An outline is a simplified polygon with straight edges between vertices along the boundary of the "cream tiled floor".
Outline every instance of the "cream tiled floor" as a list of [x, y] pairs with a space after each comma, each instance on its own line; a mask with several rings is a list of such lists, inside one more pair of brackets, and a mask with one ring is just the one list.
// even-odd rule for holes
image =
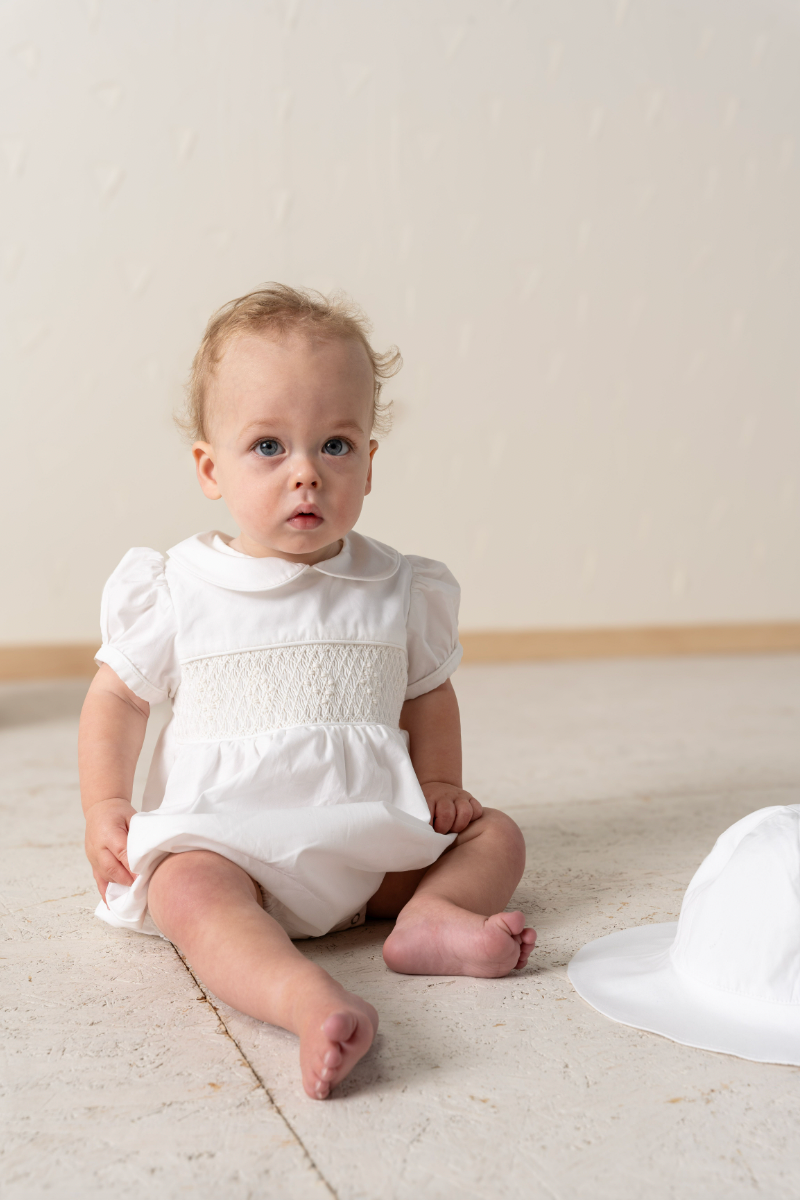
[[92, 919], [93, 885], [82, 852], [75, 756], [77, 714], [85, 684], [4, 685], [1, 691], [3, 985], [6, 1056], [2, 1175], [6, 1200], [114, 1196], [378, 1200], [493, 1198], [616, 1200], [763, 1197], [793, 1200], [800, 1194], [800, 1069], [756, 1064], [690, 1049], [605, 1020], [573, 994], [565, 964], [581, 943], [619, 927], [675, 918], [686, 883], [719, 832], [742, 814], [767, 804], [800, 802], [800, 658], [778, 657], [466, 667], [455, 677], [464, 715], [467, 786], [517, 818], [529, 844], [528, 868], [516, 898], [539, 930], [541, 944], [527, 972], [497, 981], [396, 976], [385, 969], [379, 952], [388, 927], [379, 923], [303, 945], [304, 951], [378, 1006], [383, 1023], [375, 1047], [330, 1103], [309, 1102], [298, 1085], [294, 1038], [243, 1016], [207, 997], [169, 944], [110, 930]]

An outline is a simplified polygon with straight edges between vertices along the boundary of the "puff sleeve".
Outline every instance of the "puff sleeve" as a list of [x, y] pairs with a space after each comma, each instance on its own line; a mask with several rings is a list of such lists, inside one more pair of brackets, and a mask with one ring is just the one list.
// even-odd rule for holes
[[443, 563], [410, 555], [406, 557], [412, 567], [411, 593], [407, 624], [408, 685], [405, 698], [413, 699], [434, 689], [444, 683], [456, 669], [461, 659], [462, 649], [459, 643], [457, 623], [460, 594], [460, 588], [455, 578]]
[[101, 627], [103, 644], [96, 657], [97, 663], [106, 663], [137, 696], [150, 703], [158, 703], [174, 695], [180, 680], [180, 670], [175, 651], [176, 618], [166, 579], [164, 557], [154, 549], [134, 548], [126, 554], [105, 585], [101, 607]]

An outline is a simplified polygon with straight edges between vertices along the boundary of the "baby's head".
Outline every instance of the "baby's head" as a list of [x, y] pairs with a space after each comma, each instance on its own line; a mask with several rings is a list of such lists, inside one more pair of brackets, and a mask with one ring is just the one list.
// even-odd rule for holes
[[286, 557], [296, 561], [317, 562], [338, 553], [340, 541], [355, 524], [371, 484], [372, 460], [378, 444], [371, 435], [387, 426], [387, 407], [379, 401], [383, 381], [397, 371], [402, 363], [396, 347], [380, 356], [370, 346], [368, 322], [356, 307], [345, 300], [271, 284], [225, 305], [211, 318], [192, 367], [186, 428], [191, 432], [199, 482], [209, 499], [224, 497], [242, 532], [232, 545], [251, 555]]

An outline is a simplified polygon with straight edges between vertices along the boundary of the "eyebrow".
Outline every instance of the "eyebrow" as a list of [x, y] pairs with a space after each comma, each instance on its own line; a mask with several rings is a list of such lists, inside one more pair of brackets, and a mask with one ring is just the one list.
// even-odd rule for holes
[[352, 420], [346, 419], [348, 420], [338, 421], [333, 423], [333, 428], [346, 430], [350, 430], [358, 432], [364, 432], [364, 428], [357, 422]]
[[[241, 437], [256, 431], [276, 427], [280, 424], [280, 421], [271, 421], [267, 419], [260, 419], [250, 423], [241, 430]], [[365, 430], [358, 422], [349, 419], [338, 421], [331, 422], [331, 429], [353, 431], [364, 434]]]

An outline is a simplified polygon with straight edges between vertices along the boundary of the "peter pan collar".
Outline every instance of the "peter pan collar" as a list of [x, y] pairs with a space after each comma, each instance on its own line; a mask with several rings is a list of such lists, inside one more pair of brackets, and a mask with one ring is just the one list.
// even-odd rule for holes
[[272, 590], [285, 585], [308, 571], [355, 581], [375, 581], [390, 578], [398, 569], [401, 555], [390, 547], [354, 532], [349, 533], [343, 540], [343, 547], [338, 555], [313, 566], [270, 557], [260, 558], [221, 552], [212, 545], [215, 538], [229, 539], [215, 531], [209, 531], [184, 540], [167, 552], [170, 560], [203, 581], [231, 590], [252, 592]]

